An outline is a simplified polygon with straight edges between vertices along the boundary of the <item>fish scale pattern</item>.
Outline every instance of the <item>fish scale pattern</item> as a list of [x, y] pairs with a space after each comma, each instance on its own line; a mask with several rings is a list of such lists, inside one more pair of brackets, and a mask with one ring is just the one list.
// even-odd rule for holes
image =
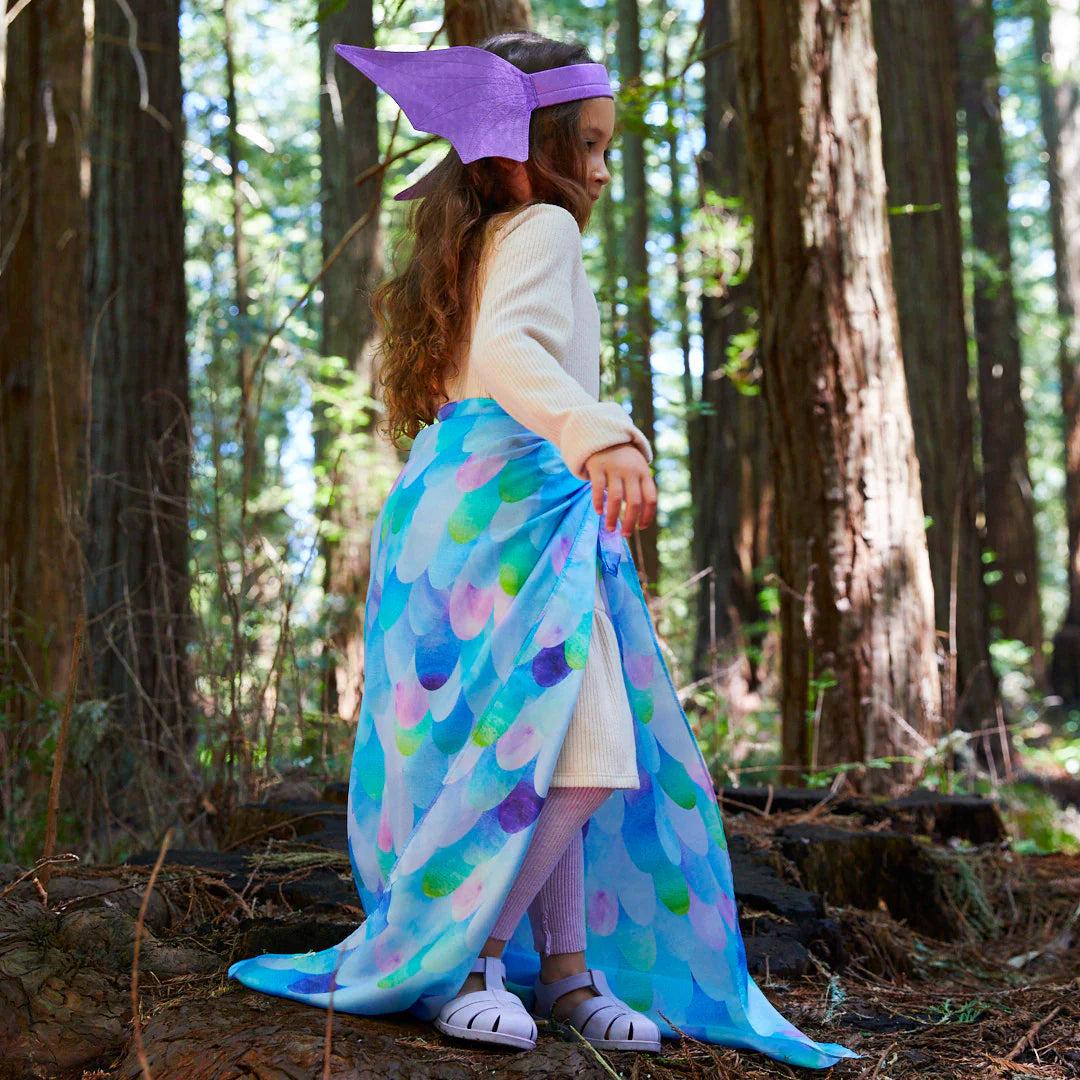
[[[437, 422], [421, 432], [375, 526], [366, 614], [366, 677], [349, 787], [349, 845], [354, 874], [367, 918], [335, 948], [299, 955], [266, 955], [234, 963], [230, 975], [260, 991], [346, 1012], [373, 1014], [405, 1010], [430, 1019], [459, 986], [494, 924], [527, 848], [578, 694], [590, 639], [597, 565], [619, 644], [626, 689], [634, 718], [640, 788], [614, 792], [589, 823], [585, 839], [588, 960], [604, 972], [616, 994], [657, 1021], [667, 1036], [676, 1028], [702, 1040], [755, 1049], [791, 1064], [824, 1068], [855, 1054], [840, 1045], [814, 1042], [779, 1015], [747, 973], [725, 840], [711, 779], [667, 673], [625, 541], [601, 528], [588, 485], [568, 472], [555, 446], [524, 428], [491, 399], [473, 398], [444, 405]], [[526, 997], [539, 965], [524, 924], [506, 948], [508, 982]]]

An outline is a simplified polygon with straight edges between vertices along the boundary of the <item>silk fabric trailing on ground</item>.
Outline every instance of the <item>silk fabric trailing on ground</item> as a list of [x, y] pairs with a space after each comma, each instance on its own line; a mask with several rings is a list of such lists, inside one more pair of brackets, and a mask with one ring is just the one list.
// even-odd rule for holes
[[[787, 1063], [822, 1068], [854, 1054], [839, 1044], [817, 1044], [785, 1021], [748, 976], [723, 829], [711, 780], [663, 662], [626, 543], [603, 528], [591, 504], [590, 486], [570, 473], [555, 446], [523, 427], [490, 398], [470, 398], [443, 406], [437, 423], [421, 431], [374, 528], [365, 628], [365, 683], [348, 795], [350, 856], [367, 919], [335, 948], [299, 955], [267, 955], [234, 963], [229, 975], [266, 993], [361, 1014], [408, 1010], [429, 1019], [458, 989], [494, 925], [529, 843], [580, 687], [590, 636], [597, 566], [619, 643], [626, 691], [634, 715], [640, 789], [616, 791], [591, 819], [585, 838], [588, 961], [605, 973], [615, 993], [673, 1034], [669, 1022], [697, 1039], [758, 1050]], [[508, 982], [527, 996], [539, 967], [525, 919], [506, 949]]]

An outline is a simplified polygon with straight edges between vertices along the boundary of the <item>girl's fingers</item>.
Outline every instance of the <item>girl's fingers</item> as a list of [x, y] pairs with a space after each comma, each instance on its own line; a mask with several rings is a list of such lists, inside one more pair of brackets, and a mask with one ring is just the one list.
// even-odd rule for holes
[[599, 515], [603, 514], [604, 500], [604, 494], [607, 484], [607, 477], [605, 473], [598, 471], [590, 477], [592, 490], [592, 501], [595, 512]]
[[646, 471], [642, 483], [642, 493], [643, 497], [642, 510], [640, 521], [640, 527], [645, 528], [652, 522], [657, 508], [658, 496], [656, 485], [651, 473]]
[[640, 522], [644, 524], [641, 518], [643, 501], [641, 477], [632, 474], [625, 483], [625, 506], [622, 518], [622, 529], [624, 537], [629, 537]]
[[647, 527], [654, 519], [657, 506], [657, 488], [644, 458], [635, 451], [627, 451], [627, 447], [617, 447], [594, 454], [587, 469], [591, 486], [593, 506], [598, 515], [603, 516], [605, 528], [609, 531], [616, 531], [621, 514], [623, 535], [628, 537], [635, 529]]
[[617, 473], [608, 477], [607, 492], [607, 505], [605, 519], [605, 526], [608, 531], [614, 531], [617, 525], [624, 494], [624, 486], [622, 476]]

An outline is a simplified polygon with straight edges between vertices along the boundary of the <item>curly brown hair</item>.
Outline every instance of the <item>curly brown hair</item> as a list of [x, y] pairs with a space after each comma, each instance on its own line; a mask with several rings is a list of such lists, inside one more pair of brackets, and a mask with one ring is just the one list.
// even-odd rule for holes
[[[381, 334], [376, 360], [386, 408], [382, 427], [393, 441], [414, 437], [424, 426], [433, 422], [444, 397], [443, 378], [454, 371], [471, 324], [477, 272], [487, 223], [494, 215], [517, 208], [496, 159], [483, 158], [466, 165], [453, 149], [430, 175], [428, 194], [410, 210], [407, 234], [412, 241], [400, 273], [377, 289], [371, 301]], [[535, 109], [530, 120], [529, 156], [524, 165], [533, 195], [530, 203], [552, 203], [569, 211], [584, 230], [593, 204], [586, 186], [585, 159], [578, 130], [581, 100]], [[493, 36], [479, 45], [528, 73], [592, 61], [583, 46], [556, 42], [532, 33], [518, 32]]]

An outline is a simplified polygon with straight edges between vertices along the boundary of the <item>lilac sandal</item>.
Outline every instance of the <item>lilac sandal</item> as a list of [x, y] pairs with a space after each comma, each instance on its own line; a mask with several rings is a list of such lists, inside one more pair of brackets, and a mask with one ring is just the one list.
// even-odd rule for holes
[[459, 994], [443, 1006], [433, 1025], [441, 1032], [457, 1038], [525, 1050], [535, 1048], [537, 1029], [535, 1023], [519, 998], [504, 988], [505, 969], [501, 959], [493, 957], [481, 957], [472, 965], [471, 972], [484, 974], [485, 986], [483, 990]]
[[644, 1014], [631, 1009], [612, 994], [603, 973], [598, 970], [589, 970], [546, 985], [538, 979], [534, 985], [535, 1000], [533, 1012], [537, 1017], [548, 1018], [557, 999], [568, 992], [580, 988], [591, 986], [598, 995], [581, 1002], [565, 1020], [591, 1044], [599, 1049], [660, 1052], [661, 1048], [659, 1027]]

